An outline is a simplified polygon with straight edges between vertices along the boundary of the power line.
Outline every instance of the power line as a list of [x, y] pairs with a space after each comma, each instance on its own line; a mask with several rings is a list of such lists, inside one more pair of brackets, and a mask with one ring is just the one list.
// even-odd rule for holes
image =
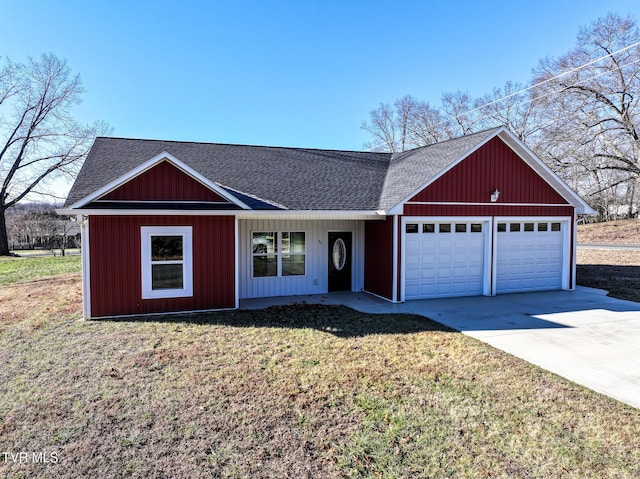
[[640, 45], [640, 41], [618, 50], [610, 54], [605, 55], [582, 65], [575, 67], [538, 83], [522, 89], [516, 92], [499, 99], [493, 101], [464, 113], [462, 114], [469, 114], [491, 105], [497, 103], [535, 88], [574, 72], [601, 61], [607, 58], [632, 48], [636, 46]]
[[[615, 55], [640, 45], [639, 41], [611, 53], [602, 56], [586, 63], [570, 69], [552, 77], [519, 90], [515, 92], [462, 113], [457, 116], [466, 116], [470, 114], [506, 100], [543, 85], [574, 72], [578, 71]], [[387, 140], [372, 146], [368, 147], [372, 151], [384, 146], [391, 150], [392, 140]], [[447, 119], [433, 125], [434, 128], [458, 117], [449, 114]], [[613, 71], [608, 71], [595, 75], [582, 81], [588, 81], [603, 75], [611, 73]], [[640, 60], [637, 60], [621, 67], [617, 67], [618, 70], [625, 67], [638, 63]], [[548, 96], [560, 92], [558, 91], [548, 93], [542, 97]], [[526, 101], [515, 105], [516, 106], [532, 101], [527, 99]]]

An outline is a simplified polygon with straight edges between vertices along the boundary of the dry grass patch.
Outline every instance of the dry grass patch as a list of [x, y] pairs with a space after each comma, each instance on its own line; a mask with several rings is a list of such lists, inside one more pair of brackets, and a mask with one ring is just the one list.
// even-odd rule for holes
[[640, 221], [637, 219], [627, 219], [607, 222], [579, 225], [577, 230], [578, 242], [586, 244], [592, 243], [597, 244], [627, 244], [640, 245]]
[[51, 315], [62, 315], [66, 317], [76, 317], [81, 316], [82, 306], [82, 298], [81, 279], [79, 273], [72, 273], [23, 282], [13, 283], [0, 287], [0, 324], [4, 326], [14, 323], [19, 323], [23, 326], [28, 325], [32, 327], [43, 324], [51, 319]]
[[15, 477], [257, 477], [263, 478], [400, 477], [640, 477], [640, 411], [585, 389], [421, 317], [406, 315], [367, 315], [342, 307], [296, 305], [259, 311], [239, 311], [139, 321], [79, 321], [79, 311], [70, 309], [66, 299], [78, 296], [78, 277], [31, 296], [28, 286], [1, 288], [3, 312], [28, 302], [41, 318], [36, 322], [23, 313], [0, 323], [0, 439], [1, 450], [57, 452], [58, 464], [0, 464], [0, 475]]

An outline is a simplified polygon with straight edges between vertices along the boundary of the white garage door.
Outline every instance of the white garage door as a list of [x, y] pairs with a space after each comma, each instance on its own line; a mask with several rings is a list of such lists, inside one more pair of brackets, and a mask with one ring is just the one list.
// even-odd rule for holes
[[563, 251], [563, 229], [567, 225], [559, 222], [502, 222], [498, 221], [496, 237], [496, 253], [497, 257], [496, 268], [496, 293], [502, 293], [541, 290], [562, 289]]
[[418, 222], [405, 224], [405, 299], [413, 299], [456, 296], [483, 295], [484, 243], [486, 224], [469, 222], [461, 223], [449, 222], [445, 223], [425, 222]]

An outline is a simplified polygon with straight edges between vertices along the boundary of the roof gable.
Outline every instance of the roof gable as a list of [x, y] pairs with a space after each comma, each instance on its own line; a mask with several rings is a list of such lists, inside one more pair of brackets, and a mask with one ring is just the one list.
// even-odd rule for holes
[[[176, 199], [177, 195], [171, 192], [172, 188], [178, 188], [179, 183], [183, 193], [190, 195], [184, 187], [197, 185], [195, 195], [208, 195], [216, 200], [211, 203], [226, 203], [244, 209], [250, 209], [247, 205], [232, 195], [223, 188], [210, 181], [166, 151], [155, 156], [76, 202], [70, 208], [80, 208], [95, 201], [106, 200], [119, 200], [123, 198], [129, 201], [190, 201], [183, 198]], [[152, 184], [153, 179], [159, 179], [159, 184]], [[166, 200], [163, 196], [176, 197]], [[160, 179], [160, 173], [168, 174]]]
[[[499, 138], [516, 156], [511, 159], [518, 158], [532, 170], [539, 177], [536, 181], [542, 180], [563, 199], [563, 203], [573, 206], [577, 214], [595, 214], [594, 210], [583, 200], [547, 166], [520, 140], [505, 127], [499, 127], [410, 151], [397, 158], [398, 165], [393, 169], [393, 160], [387, 177], [393, 176], [392, 181], [388, 179], [385, 188], [389, 185], [407, 183], [409, 187], [416, 184], [406, 172], [413, 173], [415, 178], [421, 179], [425, 178], [424, 182], [400, 200], [397, 190], [394, 195], [386, 194], [385, 211], [389, 214], [402, 214], [404, 203], [413, 199], [422, 191], [438, 180], [485, 145], [495, 138]], [[464, 195], [468, 193], [466, 189], [458, 189], [453, 192]], [[441, 168], [439, 172], [434, 173], [434, 164]], [[545, 188], [546, 195], [555, 197], [549, 190]], [[509, 185], [510, 177], [504, 177], [505, 184]], [[422, 169], [427, 165], [433, 165], [425, 168], [426, 174]], [[503, 174], [510, 175], [508, 171], [503, 171]], [[439, 151], [444, 148], [449, 151]], [[501, 203], [505, 201], [502, 197]], [[540, 204], [538, 200], [533, 201]]]
[[519, 156], [496, 135], [447, 171], [421, 191], [410, 199], [409, 201], [428, 202], [490, 203], [491, 194], [497, 189], [500, 193], [498, 203], [547, 204], [568, 204], [567, 200], [552, 187]]
[[155, 165], [99, 198], [96, 200], [119, 201], [192, 201], [216, 203], [231, 203], [227, 199], [185, 173], [168, 160], [164, 159]]

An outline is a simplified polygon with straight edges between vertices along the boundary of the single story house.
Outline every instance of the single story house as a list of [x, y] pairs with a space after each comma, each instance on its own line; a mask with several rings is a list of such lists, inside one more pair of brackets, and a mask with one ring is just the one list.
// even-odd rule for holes
[[509, 130], [501, 127], [400, 153], [382, 153], [97, 137], [60, 213], [76, 215], [82, 229], [84, 316], [88, 318], [237, 308], [242, 298], [326, 293], [336, 291], [365, 291], [392, 302], [452, 296], [487, 295], [527, 291], [575, 288], [576, 217], [594, 211]]

